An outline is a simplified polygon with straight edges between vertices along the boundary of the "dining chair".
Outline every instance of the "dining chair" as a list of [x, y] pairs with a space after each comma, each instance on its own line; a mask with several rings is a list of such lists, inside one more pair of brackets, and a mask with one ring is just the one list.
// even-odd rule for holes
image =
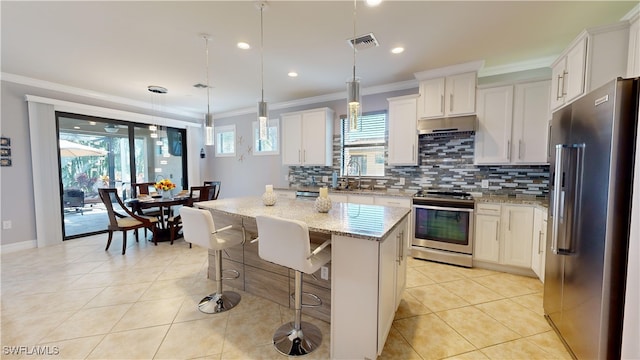
[[[136, 197], [142, 195], [151, 195], [152, 191], [151, 190], [152, 187], [155, 191], [155, 182], [146, 182], [142, 183], [131, 183], [132, 190], [131, 188], [132, 194], [131, 192], [132, 197]], [[140, 215], [149, 216], [154, 216], [160, 218], [162, 215], [159, 208], [152, 208], [144, 210], [145, 211], [140, 210]]]
[[107, 210], [109, 221], [107, 228], [108, 232], [108, 238], [105, 252], [109, 249], [112, 239], [114, 231], [123, 231], [123, 244], [122, 253], [124, 256], [126, 249], [127, 235], [127, 231], [134, 230], [136, 238], [136, 242], [138, 242], [138, 228], [151, 229], [154, 243], [157, 247], [157, 241], [156, 232], [158, 219], [153, 216], [145, 216], [136, 214], [127, 208], [117, 193], [117, 189], [113, 188], [99, 188], [99, 195]]
[[[193, 207], [194, 202], [214, 200], [216, 187], [212, 186], [192, 186], [190, 189], [189, 202], [182, 206]], [[169, 217], [167, 221], [168, 226], [170, 230], [171, 246], [175, 239], [177, 234], [182, 227], [182, 220], [180, 215]]]
[[214, 192], [215, 193], [212, 200], [217, 200], [220, 190], [221, 185], [221, 181], [204, 181], [204, 186], [213, 186], [215, 187]]

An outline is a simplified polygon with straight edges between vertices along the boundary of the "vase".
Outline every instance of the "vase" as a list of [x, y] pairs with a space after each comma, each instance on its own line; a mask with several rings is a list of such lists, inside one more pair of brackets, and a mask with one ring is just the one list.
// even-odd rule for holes
[[328, 196], [326, 197], [318, 197], [315, 201], [314, 206], [315, 210], [321, 213], [326, 213], [332, 208], [332, 204], [331, 200]]
[[262, 196], [262, 198], [264, 205], [269, 206], [273, 206], [276, 202], [277, 198], [276, 194], [272, 191], [270, 192], [265, 192]]
[[163, 190], [162, 193], [162, 198], [164, 199], [168, 199], [172, 198], [172, 191], [170, 190]]

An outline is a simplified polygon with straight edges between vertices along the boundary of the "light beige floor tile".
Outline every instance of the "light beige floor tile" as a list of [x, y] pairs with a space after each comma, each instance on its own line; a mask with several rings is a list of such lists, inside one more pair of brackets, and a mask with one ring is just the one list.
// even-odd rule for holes
[[100, 307], [121, 304], [133, 303], [141, 299], [143, 293], [153, 284], [149, 281], [148, 283], [144, 283], [120, 285], [111, 286], [107, 287], [96, 296], [92, 300], [86, 304], [86, 308]]
[[471, 304], [477, 304], [501, 299], [504, 297], [470, 279], [463, 279], [454, 281], [442, 283], [441, 286], [448, 290], [452, 293], [457, 295], [466, 301]]
[[434, 284], [435, 283], [432, 279], [425, 275], [421, 272], [416, 269], [418, 268], [407, 268], [407, 282], [406, 287], [411, 288], [419, 286]]
[[164, 299], [145, 301], [139, 301], [132, 305], [122, 318], [111, 331], [120, 331], [154, 326], [171, 324], [184, 300], [184, 297], [177, 297], [179, 298]]
[[481, 348], [520, 338], [520, 335], [506, 327], [496, 320], [479, 310], [473, 307], [466, 307], [435, 313], [458, 333], [470, 342], [477, 348]]
[[[263, 360], [286, 359], [288, 358], [282, 355], [274, 348], [273, 344], [267, 344], [249, 347], [247, 347], [241, 344], [225, 343], [224, 347], [225, 351], [221, 354], [220, 359], [223, 360], [245, 360], [249, 359], [256, 360]], [[307, 355], [302, 358], [306, 359], [311, 355]]]
[[460, 297], [452, 293], [437, 283], [433, 285], [429, 285], [408, 289], [406, 291], [413, 296], [425, 306], [434, 312], [452, 309], [470, 305], [469, 303]]
[[[272, 342], [272, 336], [275, 331], [282, 323], [279, 311], [274, 311], [271, 309], [254, 309], [253, 311], [243, 312], [230, 312], [227, 327], [225, 346], [229, 342], [236, 345], [243, 344], [248, 347], [269, 344]], [[251, 334], [249, 337], [247, 334]]]
[[157, 351], [169, 329], [169, 325], [168, 325], [118, 332], [113, 332], [105, 336], [95, 349], [89, 354], [88, 359], [151, 359]]
[[[186, 359], [205, 356], [219, 355], [222, 351], [226, 332], [225, 328], [229, 317], [219, 314], [215, 314], [206, 319], [192, 321], [172, 324], [154, 359]], [[245, 336], [252, 336], [248, 332]]]
[[525, 339], [519, 339], [513, 341], [481, 349], [480, 351], [486, 355], [490, 359], [498, 360], [513, 359], [555, 359], [552, 355], [546, 352], [531, 342]]
[[111, 285], [114, 281], [114, 274], [110, 272], [103, 272], [99, 273], [90, 273], [84, 274], [79, 278], [67, 287], [71, 290], [80, 289], [103, 288]]
[[394, 317], [396, 320], [409, 317], [431, 313], [431, 310], [424, 305], [408, 292], [406, 291], [402, 294], [402, 298], [399, 305]]
[[[184, 297], [182, 302], [173, 322], [175, 323], [209, 318], [211, 314], [204, 313], [200, 311], [197, 306], [204, 296], [196, 295], [188, 295]], [[228, 317], [228, 312], [224, 315]], [[222, 315], [223, 314], [218, 314], [215, 316]], [[233, 311], [237, 310], [234, 307]]]
[[24, 314], [11, 314], [3, 311], [2, 316], [2, 328], [1, 326], [2, 345], [11, 346], [28, 346], [37, 344], [55, 329], [74, 315], [74, 311], [46, 313]]
[[96, 335], [98, 336], [93, 336], [74, 339], [54, 342], [46, 344], [42, 344], [41, 346], [47, 346], [51, 349], [56, 349], [56, 354], [52, 354], [45, 357], [47, 359], [63, 359], [67, 360], [72, 359], [84, 359], [89, 355], [105, 336], [106, 335]]
[[475, 305], [475, 307], [481, 310], [522, 336], [528, 336], [552, 330], [550, 326], [544, 318], [544, 317], [524, 307], [509, 299], [505, 299], [487, 303]]
[[[542, 288], [541, 284], [539, 280], [529, 279], [525, 277], [519, 277], [524, 279], [519, 281], [517, 276], [509, 274], [496, 274], [498, 275], [493, 275], [476, 278], [473, 280], [484, 286], [505, 297], [512, 297], [541, 292]], [[537, 281], [541, 285], [535, 285]]]
[[539, 315], [544, 316], [543, 299], [543, 292], [519, 296], [510, 299], [515, 302]]
[[393, 326], [423, 359], [439, 359], [475, 350], [475, 347], [434, 314], [428, 314], [394, 321]]
[[63, 322], [56, 328], [48, 333], [41, 341], [44, 342], [53, 342], [57, 340], [64, 340], [93, 335], [107, 334], [122, 317], [131, 306], [131, 304], [116, 305], [97, 308], [84, 309], [77, 312], [72, 316]]
[[[178, 279], [160, 280], [154, 281], [144, 293], [142, 298], [147, 300], [151, 299], [174, 298], [189, 295], [193, 280], [182, 278]], [[203, 297], [207, 295], [209, 294], [203, 294]]]
[[463, 279], [466, 278], [462, 274], [458, 272], [456, 267], [435, 263], [427, 263], [427, 265], [414, 268], [419, 272], [433, 280], [435, 283], [439, 283]]
[[112, 286], [121, 285], [134, 284], [145, 283], [149, 283], [155, 281], [158, 277], [161, 272], [164, 271], [165, 267], [149, 267], [143, 271], [137, 270], [126, 270], [113, 272], [109, 272], [113, 275], [113, 281]]
[[460, 354], [449, 357], [443, 360], [485, 360], [490, 359], [480, 351], [476, 350], [477, 351], [473, 351], [466, 353]]
[[172, 264], [165, 268], [163, 272], [158, 275], [158, 280], [164, 280], [184, 278], [192, 278], [199, 274], [202, 264], [200, 263], [196, 263], [192, 264]]
[[470, 268], [460, 267], [456, 267], [455, 270], [459, 273], [468, 278], [476, 278], [480, 277], [494, 275], [499, 274], [501, 273], [496, 271], [475, 267]]
[[573, 359], [558, 336], [553, 330], [552, 330], [525, 338], [536, 345], [548, 353], [552, 354], [556, 359]]
[[394, 360], [398, 359], [417, 360], [421, 360], [422, 358], [401, 335], [393, 326], [390, 330], [389, 334], [384, 346], [382, 354], [378, 358], [378, 360]]

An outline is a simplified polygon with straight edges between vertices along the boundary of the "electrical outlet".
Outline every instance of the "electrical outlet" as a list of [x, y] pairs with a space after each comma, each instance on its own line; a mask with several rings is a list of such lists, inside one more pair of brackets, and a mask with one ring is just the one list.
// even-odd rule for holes
[[322, 182], [327, 183], [329, 180], [328, 176], [322, 176]]
[[399, 178], [399, 185], [405, 185], [405, 178]]
[[489, 181], [487, 179], [483, 179], [481, 183], [481, 187], [485, 189], [489, 187]]
[[329, 280], [329, 272], [328, 267], [324, 266], [322, 266], [321, 269], [321, 279], [325, 280]]
[[2, 228], [6, 230], [7, 229], [11, 229], [12, 227], [12, 221], [10, 220], [6, 220], [2, 222]]

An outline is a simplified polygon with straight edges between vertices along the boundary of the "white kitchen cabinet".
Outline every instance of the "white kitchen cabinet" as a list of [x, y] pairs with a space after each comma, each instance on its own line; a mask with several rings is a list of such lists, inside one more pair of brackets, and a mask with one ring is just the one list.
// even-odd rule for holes
[[535, 208], [534, 211], [533, 234], [531, 266], [532, 269], [541, 281], [544, 282], [545, 268], [546, 239], [547, 227], [547, 213], [546, 209], [540, 208]]
[[502, 240], [501, 263], [514, 266], [529, 268], [531, 267], [533, 228], [533, 207], [525, 205], [503, 205], [501, 217], [502, 227]]
[[418, 103], [418, 114], [419, 118], [433, 118], [474, 114], [475, 108], [477, 74], [476, 71], [442, 77], [421, 80], [419, 83], [419, 89], [420, 97]]
[[620, 22], [615, 24], [587, 29], [580, 33], [551, 66], [552, 72], [552, 84], [550, 102], [552, 111], [572, 102], [576, 99], [617, 77], [624, 76], [627, 72], [627, 68], [629, 44], [629, 22]]
[[405, 96], [392, 98], [387, 99], [389, 103], [388, 132], [389, 130], [388, 147], [388, 165], [418, 165], [418, 148], [417, 121], [417, 103], [418, 95], [409, 95]]
[[549, 106], [550, 81], [536, 81], [504, 86], [480, 89], [478, 93], [478, 128], [476, 132], [475, 141], [474, 163], [479, 165], [496, 164], [547, 164], [548, 122], [551, 116]]
[[514, 89], [512, 85], [481, 89], [478, 92], [478, 126], [475, 137], [475, 141], [474, 164], [505, 164], [510, 162], [511, 136], [513, 117], [513, 97]]
[[474, 247], [473, 256], [474, 260], [487, 261], [487, 262], [498, 263], [500, 260], [500, 224], [501, 204], [476, 203]]
[[520, 84], [515, 84], [512, 133], [511, 140], [511, 163], [518, 164], [543, 164], [547, 163], [547, 147], [549, 131], [548, 124], [551, 117], [549, 102], [551, 87], [551, 81], [540, 81]]
[[326, 108], [321, 108], [291, 113], [282, 114], [282, 147], [283, 151], [282, 158], [283, 165], [322, 166], [328, 166], [332, 165], [333, 120], [334, 114], [333, 110]]
[[521, 268], [531, 269], [532, 253], [533, 225], [534, 219], [533, 206], [525, 205], [482, 203], [476, 203], [474, 250], [474, 267], [477, 261]]
[[626, 77], [630, 78], [633, 77], [640, 77], [640, 15], [637, 14], [630, 24], [629, 33], [628, 62], [627, 60], [627, 73]]

